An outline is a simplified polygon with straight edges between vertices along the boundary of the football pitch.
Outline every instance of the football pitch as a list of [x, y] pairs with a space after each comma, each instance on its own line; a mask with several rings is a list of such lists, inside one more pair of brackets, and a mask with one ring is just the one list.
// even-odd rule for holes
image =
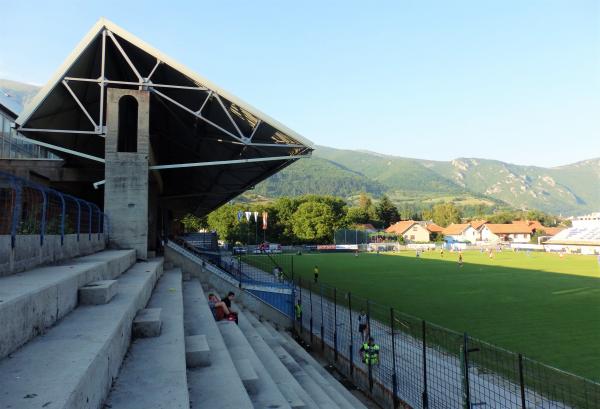
[[478, 251], [463, 252], [464, 264], [461, 268], [457, 262], [458, 254], [446, 251], [443, 257], [437, 252], [424, 252], [418, 259], [413, 251], [377, 255], [361, 253], [358, 258], [349, 253], [325, 254], [306, 254], [294, 257], [294, 273], [305, 281], [313, 279], [313, 269], [316, 264], [320, 271], [319, 281], [357, 295], [459, 332], [467, 332], [472, 336], [559, 368], [600, 382], [600, 267], [595, 256], [566, 255], [561, 259], [558, 254], [508, 251], [495, 253], [493, 259]]

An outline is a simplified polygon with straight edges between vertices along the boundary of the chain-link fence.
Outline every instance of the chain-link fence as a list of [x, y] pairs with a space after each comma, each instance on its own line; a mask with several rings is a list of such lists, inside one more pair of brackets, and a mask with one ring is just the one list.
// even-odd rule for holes
[[64, 242], [65, 235], [76, 234], [78, 240], [83, 237], [90, 240], [95, 233], [100, 237], [108, 226], [108, 219], [97, 205], [26, 180], [4, 172], [0, 172], [0, 235], [10, 235], [11, 247], [15, 248], [17, 236], [39, 236], [40, 245], [44, 244], [45, 237], [51, 235], [60, 235], [61, 246]]
[[358, 245], [363, 244], [367, 244], [369, 241], [369, 234], [366, 230], [350, 229], [341, 229], [334, 232], [334, 243], [337, 245], [343, 245], [354, 244]]
[[[314, 348], [322, 350], [338, 370], [386, 406], [420, 408], [571, 408], [600, 409], [600, 384], [559, 370], [473, 338], [396, 311], [390, 308], [327, 285], [297, 280], [296, 296], [303, 304], [301, 323], [295, 328], [302, 338]], [[379, 347], [378, 362], [370, 365], [364, 361], [361, 349], [370, 336]], [[366, 327], [361, 327], [361, 323], [366, 321]]]

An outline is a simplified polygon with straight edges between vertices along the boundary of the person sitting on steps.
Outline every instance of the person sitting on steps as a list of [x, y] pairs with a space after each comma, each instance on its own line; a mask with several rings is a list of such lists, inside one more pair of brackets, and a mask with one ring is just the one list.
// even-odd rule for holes
[[226, 316], [230, 315], [231, 312], [226, 302], [222, 301], [218, 296], [213, 293], [209, 293], [208, 298], [208, 303], [212, 313], [216, 321], [222, 320]]

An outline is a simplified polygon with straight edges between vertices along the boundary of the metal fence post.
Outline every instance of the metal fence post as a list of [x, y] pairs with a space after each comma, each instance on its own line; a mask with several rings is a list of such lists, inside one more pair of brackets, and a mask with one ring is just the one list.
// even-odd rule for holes
[[89, 211], [89, 216], [88, 214], [89, 219], [88, 224], [88, 240], [91, 241], [92, 225], [92, 214], [93, 216], [92, 208], [91, 204], [88, 202], [85, 203], [87, 204]]
[[334, 300], [334, 335], [333, 333], [334, 339], [334, 361], [337, 362], [338, 358], [337, 337], [337, 289], [335, 286], [333, 290]]
[[323, 299], [323, 286], [324, 285], [320, 284], [320, 296], [321, 316], [321, 329], [320, 327], [321, 333], [321, 348], [323, 352], [325, 348], [324, 329], [324, 320]]
[[242, 255], [238, 256], [238, 269], [239, 285], [240, 290], [242, 287], [242, 277], [241, 260], [241, 256]]
[[526, 405], [525, 384], [524, 380], [523, 361], [523, 356], [519, 352], [518, 357], [519, 374], [520, 388], [520, 393], [522, 409], [526, 409]]
[[46, 226], [47, 201], [47, 195], [45, 190], [41, 189], [39, 190], [41, 191], [43, 198], [42, 213], [41, 217], [40, 238], [40, 246], [43, 246], [44, 242], [44, 238]]
[[[372, 394], [373, 388], [373, 377], [372, 370], [371, 359], [368, 359], [368, 375], [369, 389]], [[367, 308], [367, 332], [368, 330], [367, 338], [371, 337], [370, 313], [370, 302], [367, 298], [366, 302]]]
[[22, 208], [22, 185], [15, 179], [11, 177], [11, 183], [15, 191], [15, 197], [13, 205], [12, 221], [11, 226], [11, 247], [14, 248], [16, 244], [16, 236], [18, 228], [19, 221], [21, 216]]
[[110, 240], [110, 220], [109, 216], [103, 213], [103, 221], [104, 219], [103, 229], [104, 239], [107, 244]]
[[[300, 330], [300, 334], [302, 337], [303, 333], [303, 314], [302, 307], [301, 305], [300, 314], [300, 318], [299, 322]], [[299, 292], [299, 299], [301, 303], [302, 301], [302, 279], [303, 278], [299, 277], [299, 286], [298, 284]]]
[[397, 408], [399, 404], [399, 400], [397, 396], [397, 377], [396, 360], [395, 341], [394, 318], [394, 309], [390, 307], [390, 326], [391, 330], [392, 352], [392, 368], [393, 372], [392, 377], [393, 399], [393, 404], [394, 408]]
[[426, 322], [424, 319], [422, 322], [422, 354], [423, 362], [422, 360], [423, 372], [423, 385], [422, 400], [423, 408], [426, 409], [428, 408], [428, 392], [427, 369], [427, 355], [426, 332]]
[[464, 402], [464, 409], [471, 409], [470, 385], [469, 380], [469, 360], [468, 353], [469, 355], [468, 342], [468, 334], [464, 332], [463, 340], [463, 344], [462, 348], [463, 356], [463, 392], [465, 401]]
[[81, 206], [79, 202], [79, 200], [75, 199], [78, 208], [77, 227], [77, 241], [81, 240], [80, 239], [80, 232], [81, 214]]
[[353, 373], [354, 369], [353, 358], [354, 357], [353, 352], [353, 341], [352, 318], [352, 309], [351, 296], [351, 292], [347, 293], [348, 298], [349, 320], [350, 341], [349, 350], [349, 361], [350, 377], [353, 378]]
[[101, 236], [101, 229], [102, 217], [102, 213], [99, 207], [97, 207], [98, 213], [98, 224], [97, 228], [98, 238], [99, 240]]
[[61, 246], [64, 245], [65, 227], [66, 206], [66, 204], [65, 199], [63, 195], [57, 192], [61, 201], [61, 223], [60, 227], [61, 237]]
[[310, 328], [310, 341], [312, 347], [313, 341], [313, 312], [312, 293], [312, 283], [309, 279], [309, 291], [310, 311], [310, 324], [309, 322]]

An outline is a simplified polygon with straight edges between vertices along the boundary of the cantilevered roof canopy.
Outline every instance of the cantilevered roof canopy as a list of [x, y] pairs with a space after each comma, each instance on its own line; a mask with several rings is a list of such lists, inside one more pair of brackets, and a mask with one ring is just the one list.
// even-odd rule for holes
[[78, 45], [52, 78], [16, 120], [19, 132], [36, 143], [52, 150], [64, 158], [66, 167], [84, 170], [103, 169], [106, 101], [106, 87], [149, 90], [151, 94], [150, 111], [151, 169], [161, 188], [161, 202], [179, 212], [188, 211], [205, 214], [302, 157], [309, 156], [312, 150], [312, 143], [288, 128], [178, 63], [111, 22], [101, 18]]

